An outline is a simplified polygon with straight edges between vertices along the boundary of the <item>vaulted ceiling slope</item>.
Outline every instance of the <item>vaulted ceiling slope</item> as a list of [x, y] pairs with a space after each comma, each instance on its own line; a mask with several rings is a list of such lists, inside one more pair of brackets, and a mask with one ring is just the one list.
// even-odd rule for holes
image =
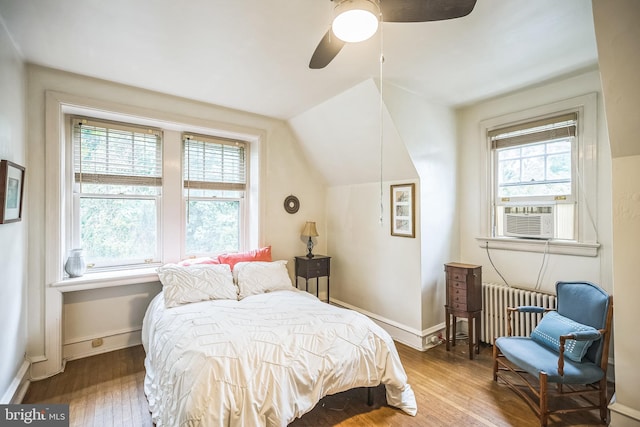
[[185, 2], [170, 0], [55, 0], [0, 0], [0, 17], [25, 61], [50, 67], [259, 114], [288, 120], [369, 79], [380, 76], [379, 60], [381, 47], [384, 52], [383, 80], [438, 104], [456, 107], [531, 85], [588, 67], [598, 63], [590, 0], [479, 0], [472, 14], [456, 20], [420, 23], [384, 24], [381, 32], [366, 42], [347, 45], [327, 68], [315, 70], [308, 69], [309, 59], [319, 40], [329, 27], [334, 3], [328, 0], [192, 0]]
[[[290, 126], [302, 144], [308, 158], [312, 160], [329, 186], [352, 185], [376, 182], [381, 179], [389, 181], [412, 179], [418, 178], [417, 171], [384, 101], [380, 100], [380, 89], [373, 80], [369, 79], [289, 120]], [[381, 156], [385, 161], [381, 165]]]

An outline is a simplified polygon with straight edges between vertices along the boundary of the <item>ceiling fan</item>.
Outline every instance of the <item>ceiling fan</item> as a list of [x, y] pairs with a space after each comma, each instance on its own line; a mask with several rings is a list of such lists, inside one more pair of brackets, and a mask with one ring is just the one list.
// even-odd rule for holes
[[334, 20], [331, 27], [323, 37], [312, 55], [309, 65], [310, 69], [318, 69], [326, 67], [340, 51], [345, 43], [363, 41], [374, 35], [380, 22], [394, 22], [398, 23], [435, 21], [453, 19], [468, 15], [475, 8], [476, 0], [330, 0], [336, 3], [334, 10]]

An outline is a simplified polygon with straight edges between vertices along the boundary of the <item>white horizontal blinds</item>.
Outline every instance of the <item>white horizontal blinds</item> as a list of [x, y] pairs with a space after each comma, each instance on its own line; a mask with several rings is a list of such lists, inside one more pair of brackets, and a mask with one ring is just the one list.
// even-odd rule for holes
[[493, 149], [497, 149], [553, 140], [563, 138], [576, 136], [577, 118], [577, 113], [568, 113], [560, 115], [491, 130], [488, 134]]
[[135, 186], [158, 187], [162, 186], [162, 162], [161, 131], [157, 129], [151, 129], [112, 122], [81, 118], [73, 118], [74, 169], [75, 181], [80, 184], [100, 184], [124, 186]]
[[244, 191], [246, 187], [246, 142], [206, 136], [189, 134], [183, 134], [184, 146], [184, 187], [190, 189]]

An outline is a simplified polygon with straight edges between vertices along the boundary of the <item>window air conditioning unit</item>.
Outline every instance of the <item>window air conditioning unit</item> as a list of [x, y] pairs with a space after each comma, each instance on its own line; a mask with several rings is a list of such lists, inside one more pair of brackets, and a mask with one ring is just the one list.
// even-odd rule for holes
[[554, 232], [554, 206], [550, 205], [548, 206], [512, 206], [504, 208], [504, 235], [512, 237], [534, 238], [541, 239], [549, 239], [553, 238]]

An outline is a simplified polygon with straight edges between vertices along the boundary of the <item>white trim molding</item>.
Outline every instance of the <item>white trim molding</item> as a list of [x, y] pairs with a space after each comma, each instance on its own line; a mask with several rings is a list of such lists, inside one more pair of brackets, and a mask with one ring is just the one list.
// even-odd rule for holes
[[30, 365], [29, 361], [25, 360], [20, 367], [16, 375], [0, 400], [0, 404], [16, 404], [21, 403], [26, 393], [30, 383], [29, 376], [29, 369]]
[[437, 345], [442, 342], [441, 338], [444, 334], [445, 325], [444, 322], [435, 326], [421, 331], [407, 326], [352, 305], [336, 299], [332, 298], [330, 303], [356, 311], [368, 317], [387, 332], [392, 338], [392, 339], [419, 351], [424, 351]]
[[[82, 358], [135, 346], [142, 344], [141, 335], [141, 328], [132, 328], [127, 330], [115, 331], [110, 331], [102, 333], [98, 336], [89, 336], [63, 342], [63, 356], [64, 360], [68, 361]], [[94, 340], [100, 340], [100, 344], [94, 347]]]
[[640, 411], [625, 405], [618, 403], [616, 399], [616, 395], [615, 392], [608, 407], [611, 412], [611, 421], [609, 425], [619, 427], [636, 427], [640, 426]]
[[501, 237], [496, 238], [490, 237], [475, 237], [479, 246], [484, 249], [493, 249], [532, 252], [556, 254], [594, 257], [598, 255], [599, 243], [584, 243], [562, 240], [542, 240]]
[[[266, 130], [252, 127], [220, 122], [205, 118], [185, 116], [177, 113], [169, 113], [142, 106], [122, 104], [106, 100], [94, 99], [67, 93], [47, 90], [45, 94], [44, 132], [45, 152], [45, 215], [44, 222], [45, 231], [44, 254], [44, 353], [31, 358], [31, 378], [45, 378], [64, 371], [62, 316], [65, 292], [156, 282], [158, 278], [154, 270], [146, 268], [121, 272], [107, 272], [88, 274], [81, 278], [65, 279], [63, 275], [65, 248], [69, 246], [67, 214], [69, 198], [64, 196], [68, 190], [67, 177], [69, 173], [69, 148], [66, 143], [68, 128], [65, 124], [65, 114], [90, 114], [98, 118], [117, 120], [125, 117], [127, 122], [152, 125], [158, 124], [169, 133], [187, 129], [191, 131], [206, 133], [214, 129], [219, 136], [238, 137], [251, 143], [250, 175], [257, 177], [248, 198], [252, 206], [249, 221], [254, 232], [250, 233], [249, 246], [257, 246], [261, 240], [262, 220], [266, 207], [258, 183], [266, 181], [266, 170], [260, 167], [259, 159], [266, 159]], [[180, 244], [175, 233], [171, 234], [172, 227], [167, 226], [163, 229], [165, 240], [163, 259], [180, 259]], [[113, 350], [123, 342], [130, 342], [132, 332], [127, 332], [112, 340]], [[66, 350], [70, 354], [88, 354], [82, 343], [81, 349]]]
[[[493, 236], [493, 220], [492, 151], [487, 136], [487, 132], [498, 127], [513, 123], [517, 123], [540, 117], [567, 112], [578, 112], [577, 150], [576, 167], [577, 171], [575, 196], [577, 201], [576, 224], [576, 240], [578, 244], [570, 247], [566, 245], [561, 249], [556, 243], [555, 250], [562, 250], [556, 253], [589, 256], [596, 256], [598, 247], [597, 206], [597, 162], [598, 158], [597, 141], [598, 131], [597, 127], [598, 93], [587, 94], [481, 121], [479, 141], [484, 141], [480, 148], [481, 158], [486, 159], [483, 163], [480, 191], [482, 206], [479, 212], [480, 220], [480, 235], [485, 236]], [[512, 239], [525, 241], [524, 245], [502, 244], [509, 239], [490, 239], [501, 245], [500, 249], [539, 252], [543, 251], [533, 250], [535, 246], [527, 245], [527, 239]], [[489, 239], [481, 237], [477, 239], [483, 243]], [[592, 255], [594, 248], [596, 253]]]

